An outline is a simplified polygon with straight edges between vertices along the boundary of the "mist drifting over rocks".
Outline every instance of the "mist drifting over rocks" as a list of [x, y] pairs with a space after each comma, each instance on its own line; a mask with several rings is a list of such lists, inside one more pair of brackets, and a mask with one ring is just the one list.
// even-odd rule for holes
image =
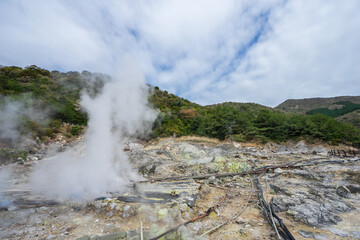
[[22, 148], [27, 145], [34, 143], [34, 139], [30, 136], [29, 132], [25, 131], [24, 127], [27, 121], [34, 121], [40, 124], [46, 125], [48, 117], [48, 110], [38, 101], [30, 96], [23, 94], [15, 99], [5, 96], [0, 95], [0, 143], [4, 143], [7, 145], [16, 145], [17, 147]]
[[8, 180], [11, 178], [12, 170], [11, 168], [6, 169], [2, 168], [0, 168], [0, 209], [5, 208], [6, 208], [11, 205], [11, 202], [6, 196], [5, 197], [3, 192], [8, 188]]
[[133, 137], [144, 136], [151, 131], [152, 124], [158, 114], [148, 103], [149, 88], [141, 71], [133, 63], [127, 63], [114, 75], [111, 81], [107, 81], [99, 93], [92, 96], [85, 92], [82, 97], [81, 105], [89, 115], [88, 128], [84, 137], [84, 149], [80, 155], [72, 148], [49, 160], [40, 162], [32, 174], [30, 184], [31, 190], [60, 199], [88, 199], [112, 191], [123, 191], [130, 181], [140, 179], [139, 175], [133, 170], [123, 149], [125, 137]]

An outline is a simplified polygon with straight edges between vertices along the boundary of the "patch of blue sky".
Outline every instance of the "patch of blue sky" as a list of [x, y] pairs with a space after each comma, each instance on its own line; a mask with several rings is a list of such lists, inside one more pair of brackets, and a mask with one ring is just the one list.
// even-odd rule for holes
[[54, 65], [49, 66], [49, 69], [54, 70], [56, 70], [60, 72], [66, 72], [70, 70], [68, 69], [67, 69], [60, 65], [56, 64]]
[[[239, 64], [239, 63], [246, 55], [251, 48], [258, 43], [261, 37], [266, 32], [268, 19], [269, 17], [270, 11], [265, 11], [267, 12], [261, 13], [259, 16], [258, 15], [254, 21], [254, 26], [257, 22], [259, 24], [259, 28], [258, 29], [248, 43], [243, 46], [238, 50], [234, 56], [229, 62], [228, 66], [222, 73], [219, 77], [220, 79], [227, 76], [236, 70], [236, 69]], [[214, 71], [222, 64], [221, 62], [217, 62], [213, 67]]]
[[140, 39], [140, 34], [136, 29], [132, 28], [127, 28], [127, 30], [130, 34], [130, 35], [134, 37], [135, 40], [139, 41]]
[[156, 70], [156, 71], [160, 72], [171, 71], [175, 68], [176, 62], [187, 57], [187, 54], [185, 53], [175, 53], [177, 54], [172, 54], [166, 55], [163, 59], [159, 60], [160, 59], [154, 59], [152, 64]]
[[158, 71], [171, 71], [173, 69], [174, 65], [171, 63], [167, 63], [169, 64], [156, 64], [154, 65], [155, 67]]

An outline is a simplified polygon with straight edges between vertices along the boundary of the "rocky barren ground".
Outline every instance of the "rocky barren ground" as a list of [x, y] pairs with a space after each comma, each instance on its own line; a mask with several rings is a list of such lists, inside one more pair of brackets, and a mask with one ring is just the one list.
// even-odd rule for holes
[[[30, 170], [46, 157], [46, 147], [43, 152], [35, 154], [21, 164], [2, 165], [2, 169], [13, 167], [13, 178], [5, 181], [7, 188], [4, 194], [13, 204], [0, 209], [0, 239], [141, 239], [141, 231], [144, 239], [151, 239], [173, 227], [200, 216], [217, 203], [220, 204], [205, 217], [181, 227], [160, 239], [278, 239], [277, 234], [268, 222], [259, 203], [258, 189], [254, 181], [254, 174], [223, 177], [210, 176], [203, 179], [186, 179], [132, 183], [127, 193], [118, 194], [114, 193], [84, 203], [62, 202], [34, 195], [22, 187], [27, 182]], [[277, 168], [261, 172], [256, 175], [264, 191], [264, 196], [287, 227], [295, 239], [360, 239], [360, 174], [359, 156], [347, 157], [331, 156], [327, 154], [334, 146], [308, 145], [302, 142], [281, 145], [272, 143], [261, 145], [219, 141], [205, 138], [188, 137], [159, 139], [151, 142], [132, 141], [127, 144], [126, 150], [133, 167], [146, 178], [158, 178], [176, 176], [195, 176], [247, 171], [257, 167], [295, 162], [305, 163], [313, 161], [343, 160], [336, 163], [322, 164], [292, 168]], [[64, 150], [64, 145], [59, 143], [53, 145], [52, 149]], [[338, 149], [350, 149], [345, 146], [337, 146]]]

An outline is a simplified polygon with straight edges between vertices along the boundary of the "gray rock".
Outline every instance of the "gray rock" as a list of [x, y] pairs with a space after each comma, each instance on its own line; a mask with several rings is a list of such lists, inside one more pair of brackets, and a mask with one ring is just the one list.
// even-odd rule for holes
[[198, 222], [193, 222], [195, 223], [191, 223], [187, 225], [188, 228], [195, 232], [199, 232], [202, 227], [204, 226], [204, 223]]
[[197, 194], [194, 194], [190, 196], [186, 199], [185, 200], [186, 204], [190, 207], [193, 208], [195, 206], [197, 197]]
[[187, 211], [188, 207], [188, 205], [184, 203], [183, 203], [179, 205], [179, 208], [181, 212], [183, 212]]
[[313, 238], [315, 237], [314, 233], [313, 233], [309, 231], [303, 230], [299, 230], [298, 232], [302, 237], [307, 238]]
[[106, 216], [111, 218], [112, 216], [113, 218], [114, 213], [115, 212], [111, 211], [109, 212], [108, 212], [105, 214]]
[[289, 207], [299, 205], [301, 204], [301, 202], [298, 198], [294, 197], [290, 197], [286, 196], [277, 195], [273, 197], [271, 201], [271, 204], [276, 212], [280, 212], [289, 210]]
[[360, 231], [350, 231], [350, 235], [351, 234], [353, 238], [358, 239], [360, 239]]
[[200, 189], [200, 192], [201, 190], [202, 194], [206, 194], [210, 193], [210, 189], [211, 190], [209, 186], [207, 184], [203, 184]]
[[116, 209], [117, 203], [113, 202], [115, 203], [111, 203], [110, 205], [110, 209], [112, 209], [112, 211], [115, 207]]
[[138, 172], [144, 175], [150, 175], [154, 174], [156, 169], [156, 165], [154, 164], [153, 164], [149, 166], [143, 165], [139, 167]]
[[336, 189], [336, 193], [340, 196], [345, 198], [349, 198], [351, 194], [350, 190], [346, 187], [344, 186], [340, 186]]
[[307, 147], [307, 146], [304, 140], [301, 141], [300, 141], [295, 145], [295, 149], [291, 149], [295, 152], [302, 153], [306, 153], [310, 150]]
[[276, 185], [272, 184], [270, 184], [270, 188], [273, 189], [276, 194], [282, 194], [289, 195], [290, 197], [291, 193], [288, 189], [287, 189], [281, 186]]
[[327, 236], [320, 234], [316, 234], [315, 237], [316, 240], [329, 240], [328, 236]]
[[[323, 204], [315, 202], [311, 204], [303, 204], [296, 206], [290, 207], [290, 211], [291, 210], [295, 212], [294, 219], [295, 221], [299, 221], [304, 223], [310, 226], [317, 226], [335, 224], [342, 220], [340, 217], [336, 215], [339, 211], [336, 208], [342, 208], [347, 206], [342, 203], [333, 202], [330, 204]], [[349, 208], [346, 210], [350, 210]]]
[[130, 205], [126, 205], [123, 209], [123, 212], [122, 217], [124, 218], [128, 218], [137, 214], [137, 212], [136, 208]]
[[121, 232], [121, 230], [118, 226], [117, 228], [116, 225], [112, 224], [108, 224], [103, 228], [103, 232], [106, 233], [112, 233]]
[[169, 212], [167, 208], [162, 208], [164, 209], [160, 209], [158, 212], [158, 218], [161, 219], [166, 219], [168, 218], [168, 214]]
[[[332, 185], [320, 183], [305, 184], [300, 186], [299, 188], [286, 182], [284, 183], [270, 185], [273, 190], [278, 194], [272, 198], [271, 203], [275, 212], [279, 212], [286, 211], [289, 215], [293, 216], [294, 220], [302, 222], [310, 226], [321, 226], [335, 224], [342, 220], [338, 215], [340, 213], [349, 211], [353, 209], [350, 203], [345, 202], [336, 194]], [[283, 186], [287, 186], [286, 190]]]
[[240, 217], [238, 217], [235, 222], [238, 224], [242, 224], [245, 223], [244, 219], [243, 219]]
[[120, 232], [116, 233], [108, 234], [103, 236], [99, 236], [98, 235], [97, 240], [117, 240], [126, 238], [127, 234], [126, 232]]
[[87, 235], [83, 236], [79, 238], [76, 239], [78, 240], [88, 240], [91, 238]]
[[95, 208], [99, 209], [103, 206], [102, 205], [101, 201], [96, 201], [94, 204]]
[[178, 229], [178, 233], [180, 234], [182, 240], [193, 240], [194, 238], [194, 234], [191, 230], [184, 226], [182, 226]]
[[18, 209], [16, 206], [13, 205], [9, 207], [6, 209], [10, 212], [14, 211]]
[[343, 231], [339, 229], [333, 228], [327, 228], [327, 230], [328, 230], [332, 233], [339, 236], [344, 237], [351, 237], [351, 235], [347, 232]]
[[209, 164], [211, 165], [207, 168], [207, 172], [210, 174], [214, 174], [219, 172], [219, 170], [218, 166], [217, 166], [213, 164]]
[[191, 218], [189, 212], [185, 212], [183, 218], [186, 220], [190, 220]]
[[140, 238], [140, 234], [135, 230], [131, 230], [127, 232], [127, 236], [126, 239], [129, 240], [139, 240]]
[[360, 193], [360, 186], [352, 185], [348, 185], [346, 186], [348, 190], [352, 193]]
[[316, 152], [317, 155], [326, 156], [328, 155], [328, 150], [326, 148], [322, 147], [315, 147], [314, 149], [313, 147], [313, 152]]
[[149, 229], [149, 236], [152, 238], [157, 236], [161, 234], [166, 231], [165, 227], [160, 228], [157, 224], [152, 224]]
[[89, 240], [98, 240], [98, 236], [93, 234], [93, 235], [90, 236]]
[[215, 176], [211, 176], [211, 178], [210, 176], [208, 180], [210, 184], [214, 184], [216, 181], [216, 177]]
[[295, 175], [308, 179], [316, 179], [309, 171], [305, 170], [297, 169], [295, 169], [291, 171], [291, 174]]
[[172, 218], [176, 219], [180, 219], [181, 217], [181, 211], [179, 209], [173, 208], [174, 209], [170, 209], [170, 214]]

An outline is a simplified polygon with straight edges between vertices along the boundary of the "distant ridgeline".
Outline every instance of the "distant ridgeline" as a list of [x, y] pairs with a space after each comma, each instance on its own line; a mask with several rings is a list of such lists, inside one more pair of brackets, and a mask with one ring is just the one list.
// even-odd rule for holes
[[330, 109], [325, 107], [323, 108], [316, 108], [306, 112], [307, 115], [322, 114], [332, 117], [338, 117], [354, 111], [360, 109], [360, 104], [356, 104], [348, 101], [338, 101], [340, 102], [335, 102], [335, 104], [340, 106], [340, 108]]
[[286, 112], [296, 113], [309, 115], [320, 114], [332, 117], [341, 122], [350, 124], [360, 129], [360, 96], [339, 96], [341, 97], [325, 98], [318, 98], [296, 99], [291, 99], [287, 100], [276, 107], [276, 109], [282, 110]]
[[[275, 109], [252, 103], [225, 103], [208, 106], [199, 105], [154, 87], [149, 98], [150, 103], [159, 110], [159, 115], [153, 126], [153, 131], [150, 137], [167, 136], [197, 135], [222, 139], [232, 139], [236, 141], [275, 141], [279, 142], [283, 141], [304, 139], [308, 141], [320, 140], [334, 144], [343, 143], [360, 146], [360, 131], [352, 125], [336, 121], [331, 114], [340, 114], [340, 112], [359, 111], [359, 103], [346, 100], [338, 100], [335, 108], [327, 110], [321, 109], [326, 107], [317, 107], [319, 112], [312, 112], [312, 107], [303, 112], [295, 113], [285, 112], [280, 108]], [[101, 91], [103, 85], [112, 79], [108, 75], [88, 72], [89, 71], [64, 73], [57, 71], [48, 71], [33, 65], [24, 69], [17, 67], [0, 67], [0, 109], [2, 113], [9, 110], [9, 104], [16, 106], [22, 105], [28, 108], [47, 113], [45, 118], [35, 118], [29, 114], [19, 114], [21, 119], [16, 127], [22, 134], [30, 135], [34, 138], [38, 137], [42, 141], [46, 141], [54, 137], [55, 133], [59, 132], [69, 137], [79, 134], [87, 123], [87, 114], [81, 110], [79, 103], [82, 90], [94, 97]], [[7, 120], [0, 116], [0, 123]], [[0, 127], [0, 136], [3, 129]]]

